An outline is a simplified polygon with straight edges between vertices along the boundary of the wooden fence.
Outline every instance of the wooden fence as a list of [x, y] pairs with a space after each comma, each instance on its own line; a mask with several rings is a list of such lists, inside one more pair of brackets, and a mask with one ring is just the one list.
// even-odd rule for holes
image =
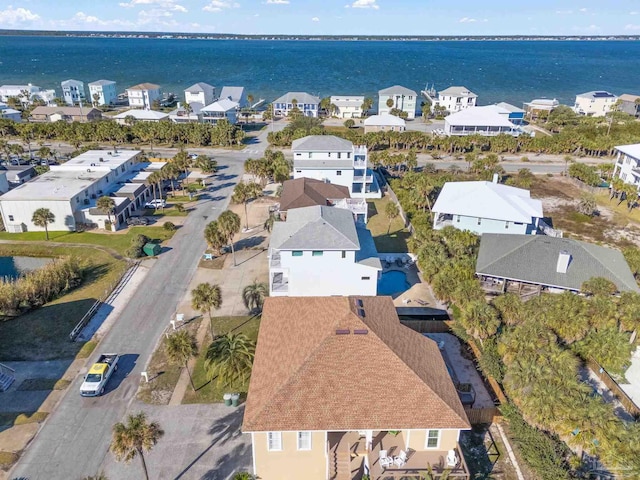
[[488, 424], [501, 421], [502, 420], [502, 416], [499, 410], [499, 408], [494, 406], [495, 407], [477, 408], [471, 408], [465, 407], [465, 413], [466, 413], [470, 423], [473, 425], [482, 424]]
[[591, 358], [586, 361], [587, 366], [598, 376], [620, 402], [624, 408], [629, 414], [633, 415], [636, 420], [640, 419], [640, 409], [611, 376], [598, 362]]

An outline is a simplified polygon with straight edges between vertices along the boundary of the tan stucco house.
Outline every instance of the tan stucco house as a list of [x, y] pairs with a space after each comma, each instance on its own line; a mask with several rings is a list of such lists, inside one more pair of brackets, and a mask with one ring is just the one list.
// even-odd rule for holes
[[[435, 342], [400, 324], [391, 297], [272, 297], [265, 301], [244, 417], [243, 431], [251, 434], [254, 474], [262, 480], [300, 479], [315, 480], [360, 478], [365, 472], [374, 480], [385, 478], [417, 477], [430, 467], [438, 474], [449, 468], [450, 478], [469, 479], [469, 473], [458, 443], [461, 430], [469, 429], [470, 425], [439, 350]], [[391, 465], [382, 466], [380, 450], [385, 451]]]

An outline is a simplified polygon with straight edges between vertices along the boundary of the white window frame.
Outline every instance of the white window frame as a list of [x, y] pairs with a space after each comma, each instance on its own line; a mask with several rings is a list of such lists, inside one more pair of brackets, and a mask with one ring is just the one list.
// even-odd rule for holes
[[[312, 432], [308, 431], [301, 431], [297, 432], [297, 450], [300, 451], [308, 451], [312, 450]], [[308, 439], [308, 446], [306, 447], [301, 443], [301, 439], [304, 438], [303, 435], [307, 437]]]
[[[439, 449], [440, 445], [441, 437], [441, 430], [437, 429], [428, 429], [426, 430], [425, 443], [425, 449], [435, 450]], [[430, 441], [429, 434], [431, 432], [437, 432], [437, 443], [435, 447], [431, 446], [429, 446], [429, 439]]]
[[[282, 444], [282, 432], [276, 431], [278, 432], [267, 432], [267, 447], [268, 451], [283, 451]], [[272, 443], [276, 444], [278, 445], [272, 445]]]

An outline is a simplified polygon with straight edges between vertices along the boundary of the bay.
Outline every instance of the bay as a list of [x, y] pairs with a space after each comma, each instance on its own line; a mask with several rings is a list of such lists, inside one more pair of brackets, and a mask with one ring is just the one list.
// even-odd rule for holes
[[107, 38], [22, 36], [0, 36], [0, 84], [17, 84], [32, 83], [44, 88], [54, 88], [60, 93], [60, 81], [72, 78], [88, 83], [102, 78], [116, 81], [119, 93], [129, 86], [144, 82], [158, 83], [165, 92], [181, 93], [186, 87], [201, 81], [220, 87], [224, 85], [245, 86], [247, 93], [270, 101], [288, 91], [306, 91], [322, 97], [334, 94], [362, 94], [376, 98], [379, 89], [398, 84], [420, 91], [428, 82], [440, 90], [452, 85], [464, 85], [479, 95], [479, 105], [505, 101], [518, 105], [537, 97], [555, 98], [572, 106], [576, 94], [593, 90], [608, 90], [615, 94], [640, 93], [636, 70], [640, 56], [640, 41], [287, 41]]

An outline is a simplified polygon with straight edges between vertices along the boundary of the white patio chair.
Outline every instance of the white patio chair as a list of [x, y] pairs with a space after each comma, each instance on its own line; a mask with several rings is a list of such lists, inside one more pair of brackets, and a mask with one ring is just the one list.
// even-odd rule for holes
[[407, 455], [405, 451], [401, 450], [399, 455], [395, 457], [394, 456], [393, 462], [396, 466], [401, 467], [405, 465], [407, 461]]
[[184, 322], [184, 314], [182, 313], [177, 313], [176, 316], [176, 322]]
[[380, 450], [379, 453], [379, 461], [382, 468], [387, 468], [393, 465], [393, 460], [392, 458], [387, 456], [387, 450]]
[[457, 456], [455, 450], [449, 450], [447, 456], [446, 460], [448, 468], [449, 467], [453, 467], [457, 466], [459, 461]]

